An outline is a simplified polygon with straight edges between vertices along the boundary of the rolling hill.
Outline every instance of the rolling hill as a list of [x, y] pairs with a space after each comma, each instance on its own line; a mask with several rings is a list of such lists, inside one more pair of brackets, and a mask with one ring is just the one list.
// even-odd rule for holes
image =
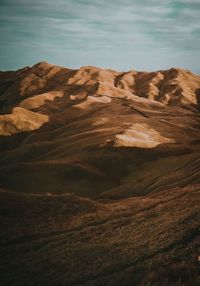
[[108, 285], [151, 285], [155, 286], [164, 285], [200, 285], [200, 131], [200, 77], [187, 70], [175, 68], [153, 72], [134, 71], [122, 72], [89, 66], [74, 70], [42, 62], [33, 66], [14, 71], [0, 72], [0, 221], [1, 225], [0, 240], [0, 270], [2, 286], [77, 285], [93, 286]]

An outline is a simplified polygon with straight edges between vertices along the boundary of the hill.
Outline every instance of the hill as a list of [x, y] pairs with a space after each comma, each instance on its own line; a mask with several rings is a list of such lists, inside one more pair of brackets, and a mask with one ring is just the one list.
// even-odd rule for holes
[[200, 279], [198, 256], [200, 256], [200, 146], [200, 119], [199, 115], [200, 93], [200, 77], [187, 70], [176, 68], [154, 72], [138, 72], [134, 70], [123, 72], [87, 66], [76, 70], [68, 69], [43, 62], [17, 71], [0, 72], [0, 217], [2, 228], [0, 239], [0, 269], [2, 285], [92, 285], [199, 285]]

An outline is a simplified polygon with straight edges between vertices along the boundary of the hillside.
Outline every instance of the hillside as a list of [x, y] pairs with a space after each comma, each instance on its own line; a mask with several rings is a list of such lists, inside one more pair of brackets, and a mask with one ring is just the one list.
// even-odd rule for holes
[[187, 70], [176, 68], [154, 72], [138, 72], [134, 70], [123, 72], [87, 66], [76, 70], [68, 69], [43, 62], [17, 71], [0, 72], [0, 221], [2, 230], [0, 236], [0, 270], [2, 285], [34, 285], [83, 285], [88, 286], [113, 285], [180, 285], [199, 285], [200, 277], [198, 256], [200, 256], [200, 130], [200, 77]]

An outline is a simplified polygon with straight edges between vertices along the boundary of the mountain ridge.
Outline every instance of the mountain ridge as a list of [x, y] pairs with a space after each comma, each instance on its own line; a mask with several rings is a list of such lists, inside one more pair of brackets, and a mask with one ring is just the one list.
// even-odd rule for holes
[[3, 286], [52, 285], [83, 285], [88, 286], [113, 285], [150, 285], [155, 286], [166, 285], [187, 286], [199, 284], [200, 226], [200, 119], [199, 115], [200, 93], [200, 77], [186, 70], [173, 68], [166, 71], [148, 72], [127, 71], [123, 72], [88, 66], [73, 70], [42, 62], [33, 66], [11, 72], [0, 72], [0, 221], [2, 228], [0, 239], [0, 273]]

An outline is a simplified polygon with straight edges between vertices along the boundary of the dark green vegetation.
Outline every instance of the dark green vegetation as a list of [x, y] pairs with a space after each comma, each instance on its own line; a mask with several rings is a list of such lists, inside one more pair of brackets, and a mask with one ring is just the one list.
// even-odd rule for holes
[[200, 78], [187, 71], [174, 69], [152, 73], [133, 72], [121, 73], [89, 67], [74, 71], [41, 63], [31, 68], [0, 74], [0, 133], [0, 226], [0, 286], [86, 285], [91, 286], [110, 285], [195, 286], [200, 284], [200, 263], [197, 258], [200, 254], [200, 136], [199, 132], [200, 122], [197, 97], [200, 84]]

